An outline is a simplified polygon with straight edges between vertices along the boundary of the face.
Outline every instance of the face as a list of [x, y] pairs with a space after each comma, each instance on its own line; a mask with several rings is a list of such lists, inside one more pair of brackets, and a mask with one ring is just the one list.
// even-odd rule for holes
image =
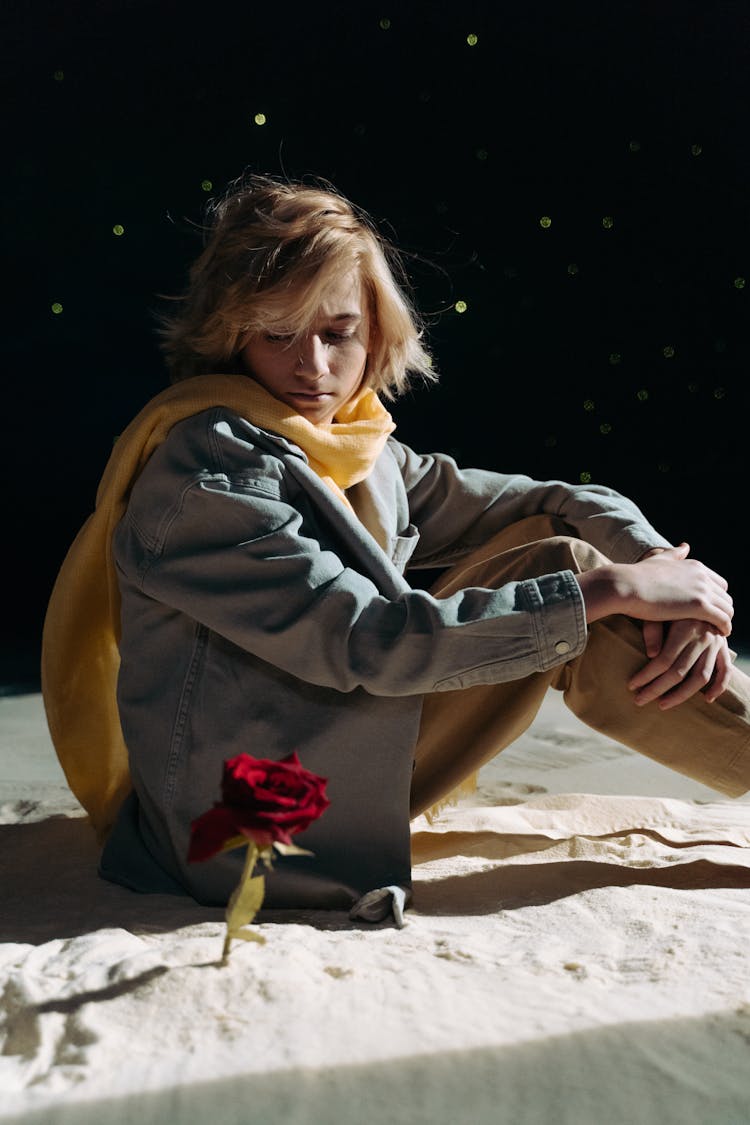
[[292, 336], [266, 333], [253, 337], [240, 352], [243, 365], [250, 375], [277, 399], [287, 404], [315, 425], [331, 422], [339, 408], [351, 398], [360, 387], [366, 364], [369, 332], [368, 318], [359, 274], [345, 275], [330, 286], [307, 335], [295, 341]]

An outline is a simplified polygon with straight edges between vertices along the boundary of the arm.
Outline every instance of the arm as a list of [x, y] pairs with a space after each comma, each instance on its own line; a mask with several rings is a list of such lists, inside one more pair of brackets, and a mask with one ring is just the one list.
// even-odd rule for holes
[[[116, 558], [124, 579], [158, 603], [182, 612], [257, 657], [309, 683], [349, 692], [360, 686], [375, 695], [410, 695], [471, 684], [508, 681], [564, 662], [554, 645], [565, 639], [568, 660], [584, 649], [586, 637], [582, 597], [571, 571], [506, 584], [499, 590], [469, 588], [439, 601], [422, 590], [407, 590], [399, 596], [385, 597], [367, 575], [346, 564], [343, 547], [334, 549], [337, 541], [319, 527], [305, 494], [290, 498], [223, 475], [193, 482], [179, 497], [179, 504], [168, 518], [157, 512], [152, 518], [157, 534], [145, 538], [131, 507], [116, 534]], [[139, 503], [149, 512], [151, 488]]]
[[648, 550], [655, 547], [668, 548], [670, 543], [654, 529], [634, 503], [614, 490], [600, 485], [574, 485], [560, 481], [537, 481], [524, 475], [511, 475], [475, 469], [460, 469], [452, 458], [441, 454], [419, 455], [391, 438], [389, 445], [399, 465], [406, 489], [411, 519], [420, 531], [420, 542], [411, 564], [417, 566], [442, 566], [456, 561], [507, 526], [528, 516], [544, 514], [558, 517], [571, 528], [571, 533], [590, 543], [615, 562], [634, 563]]
[[674, 549], [651, 549], [634, 565], [597, 568], [577, 577], [584, 595], [588, 623], [618, 611], [642, 619], [645, 645], [649, 661], [631, 680], [629, 685], [639, 706], [658, 699], [661, 710], [678, 705], [702, 689], [707, 701], [712, 703], [727, 687], [731, 671], [731, 657], [726, 638], [731, 631], [733, 608], [725, 579], [698, 562], [688, 558], [689, 546], [684, 543]]

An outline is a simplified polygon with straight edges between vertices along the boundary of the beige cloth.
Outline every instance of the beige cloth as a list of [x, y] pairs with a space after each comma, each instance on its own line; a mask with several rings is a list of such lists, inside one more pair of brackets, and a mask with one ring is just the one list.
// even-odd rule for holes
[[[549, 687], [564, 691], [566, 705], [589, 726], [671, 768], [733, 797], [750, 789], [750, 679], [735, 667], [730, 687], [711, 705], [700, 692], [676, 708], [662, 712], [655, 703], [637, 708], [626, 685], [631, 676], [646, 662], [640, 626], [630, 619], [617, 614], [592, 624], [584, 654], [557, 668], [519, 680], [429, 695], [425, 698], [411, 793], [411, 814], [433, 813], [475, 788], [478, 769], [522, 734], [533, 720]], [[431, 593], [443, 598], [468, 585], [496, 588], [505, 583], [568, 568], [578, 573], [609, 561], [591, 545], [565, 534], [567, 525], [552, 517], [534, 516], [509, 527], [441, 576]]]

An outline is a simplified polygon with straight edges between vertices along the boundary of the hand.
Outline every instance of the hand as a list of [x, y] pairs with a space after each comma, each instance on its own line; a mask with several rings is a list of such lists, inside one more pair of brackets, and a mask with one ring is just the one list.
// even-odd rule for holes
[[628, 688], [635, 693], [635, 703], [640, 706], [656, 700], [660, 709], [665, 710], [680, 704], [699, 691], [703, 691], [707, 702], [713, 702], [728, 686], [731, 673], [732, 661], [726, 638], [718, 634], [714, 628], [699, 620], [684, 619], [670, 623], [665, 637], [662, 622], [648, 621], [643, 622], [643, 635], [649, 662], [628, 682]]
[[689, 545], [685, 542], [676, 547], [648, 553], [646, 557], [633, 564], [610, 564], [576, 575], [584, 596], [587, 621], [592, 622], [615, 612], [648, 621], [674, 621], [688, 619], [698, 620], [712, 626], [720, 635], [727, 636], [731, 633], [733, 606], [724, 578], [696, 560], [688, 558]]

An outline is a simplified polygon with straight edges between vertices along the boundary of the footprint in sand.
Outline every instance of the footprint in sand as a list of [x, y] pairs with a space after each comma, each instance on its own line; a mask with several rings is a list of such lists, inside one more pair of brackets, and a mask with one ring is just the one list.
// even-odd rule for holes
[[477, 795], [471, 798], [472, 803], [476, 805], [507, 806], [523, 804], [529, 797], [547, 792], [547, 788], [537, 785], [506, 781], [495, 781], [480, 785]]

